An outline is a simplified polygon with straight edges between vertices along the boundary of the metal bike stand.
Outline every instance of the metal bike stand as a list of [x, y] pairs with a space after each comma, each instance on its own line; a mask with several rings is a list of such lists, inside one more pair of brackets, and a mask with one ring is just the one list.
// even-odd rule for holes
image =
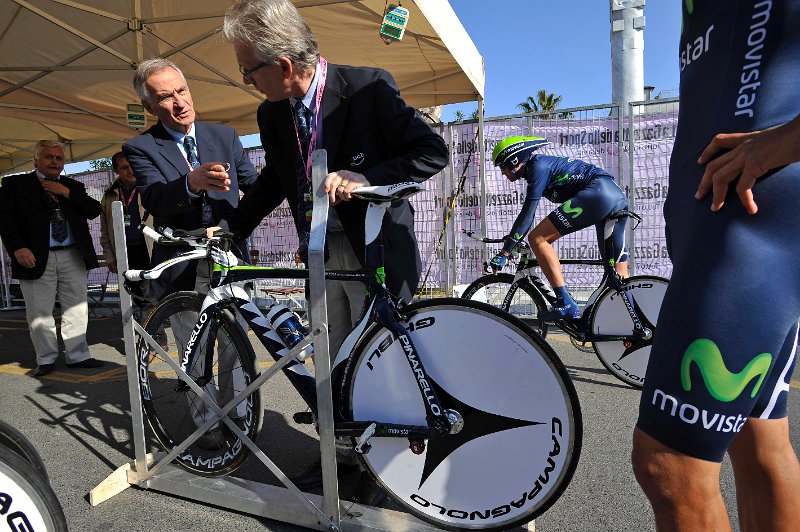
[[[90, 503], [95, 505], [116, 495], [131, 485], [179, 496], [194, 501], [319, 530], [341, 531], [432, 531], [438, 529], [402, 512], [339, 501], [336, 468], [324, 271], [324, 247], [329, 198], [322, 187], [327, 173], [327, 158], [324, 150], [317, 150], [312, 155], [314, 206], [309, 246], [311, 334], [278, 362], [263, 373], [226, 405], [220, 407], [169, 357], [133, 317], [131, 296], [121, 286], [120, 295], [135, 456], [135, 460], [118, 468], [89, 493]], [[308, 345], [313, 343], [317, 387], [320, 445], [323, 480], [323, 496], [302, 493], [285, 475], [226, 415], [246, 396], [263, 384], [283, 367], [299, 357]], [[136, 334], [157, 350], [178, 375], [216, 414], [170, 453], [148, 454], [140, 393], [136, 346]], [[286, 487], [270, 485], [227, 476], [209, 478], [193, 474], [169, 463], [214, 423], [221, 421], [225, 423]], [[113, 228], [116, 242], [118, 271], [124, 273], [128, 268], [122, 205], [118, 200], [112, 204]]]

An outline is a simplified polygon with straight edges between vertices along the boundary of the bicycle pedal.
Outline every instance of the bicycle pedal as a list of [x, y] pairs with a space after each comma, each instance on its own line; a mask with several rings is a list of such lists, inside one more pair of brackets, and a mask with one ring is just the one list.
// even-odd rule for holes
[[314, 421], [314, 416], [312, 412], [298, 412], [293, 414], [293, 421], [298, 424], [314, 424], [315, 420]]

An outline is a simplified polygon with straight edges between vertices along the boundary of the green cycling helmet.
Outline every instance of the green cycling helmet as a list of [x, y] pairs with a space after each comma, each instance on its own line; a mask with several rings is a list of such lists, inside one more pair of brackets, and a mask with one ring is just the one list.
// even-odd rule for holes
[[495, 166], [509, 166], [514, 167], [523, 162], [536, 150], [550, 143], [543, 138], [535, 137], [512, 136], [502, 140], [493, 148], [492, 157]]

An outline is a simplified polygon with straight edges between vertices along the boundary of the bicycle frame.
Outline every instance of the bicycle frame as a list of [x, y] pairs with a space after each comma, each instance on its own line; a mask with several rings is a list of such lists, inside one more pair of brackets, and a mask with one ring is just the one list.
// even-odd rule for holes
[[[335, 360], [332, 373], [334, 383], [338, 384], [339, 394], [334, 394], [335, 435], [340, 436], [360, 436], [403, 437], [411, 439], [428, 439], [432, 432], [447, 433], [451, 430], [452, 422], [435, 391], [429, 384], [430, 380], [407, 328], [398, 319], [402, 313], [402, 304], [397, 304], [384, 285], [383, 248], [379, 234], [373, 230], [375, 238], [366, 244], [366, 268], [361, 271], [325, 271], [325, 278], [329, 280], [358, 281], [367, 284], [367, 295], [360, 319], [343, 344]], [[426, 411], [428, 426], [406, 425], [372, 421], [351, 421], [345, 419], [341, 407], [341, 401], [345, 388], [346, 367], [341, 364], [354, 359], [356, 342], [371, 324], [383, 326], [402, 344], [409, 366], [415, 377]], [[279, 353], [286, 348], [269, 325], [267, 319], [242, 287], [236, 284], [258, 279], [309, 279], [309, 270], [298, 268], [276, 268], [252, 266], [223, 266], [214, 262], [210, 289], [205, 298], [181, 359], [179, 376], [187, 387], [191, 379], [201, 387], [212, 378], [212, 360], [206, 360], [204, 375], [194, 379], [187, 374], [200, 346], [198, 341], [210, 327], [212, 334], [217, 325], [212, 317], [218, 309], [235, 307], [276, 362], [281, 361], [286, 355], [297, 357], [310, 342], [310, 336], [287, 353]], [[304, 365], [294, 360], [283, 365], [284, 373], [315, 415], [317, 414], [317, 400], [315, 379]], [[194, 249], [159, 265], [150, 272], [159, 273], [176, 263], [212, 256], [205, 249]], [[380, 209], [367, 216], [367, 223], [376, 219], [379, 225], [386, 207], [370, 202], [369, 210]], [[213, 357], [213, 349], [206, 349], [206, 357]], [[216, 335], [210, 334], [207, 341], [213, 342]]]
[[[559, 262], [563, 265], [571, 265], [578, 264], [599, 266], [603, 268], [603, 276], [598, 286], [591, 294], [580, 318], [575, 319], [557, 320], [556, 325], [573, 338], [580, 342], [623, 341], [638, 349], [642, 344], [651, 342], [655, 325], [640, 317], [645, 315], [628, 293], [631, 288], [624, 284], [624, 279], [615, 271], [613, 259], [590, 260], [566, 259]], [[609, 335], [592, 333], [589, 327], [590, 311], [596, 300], [607, 289], [614, 290], [622, 299], [633, 325], [633, 335]], [[531, 249], [524, 243], [513, 281], [514, 285], [525, 280], [552, 306], [556, 301], [556, 295], [534, 270], [539, 264], [537, 259], [529, 254]], [[603, 243], [603, 257], [612, 257], [611, 229], [617, 218], [606, 219], [606, 236]], [[502, 243], [504, 239], [477, 238], [478, 240], [489, 243]], [[637, 220], [641, 220], [635, 213], [624, 211], [617, 216], [627, 216]], [[464, 231], [467, 235], [473, 238], [472, 233]], [[512, 297], [510, 292], [506, 297]], [[504, 304], [510, 303], [504, 300]]]

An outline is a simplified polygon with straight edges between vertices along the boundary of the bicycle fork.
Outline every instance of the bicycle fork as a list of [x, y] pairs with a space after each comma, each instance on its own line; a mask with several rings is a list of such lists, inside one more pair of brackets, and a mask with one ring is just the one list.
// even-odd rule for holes
[[[425, 407], [428, 424], [434, 431], [440, 434], [457, 434], [464, 428], [464, 417], [458, 411], [444, 407], [431, 381], [417, 350], [409, 334], [409, 330], [402, 326], [394, 316], [394, 307], [390, 304], [377, 304], [375, 311], [375, 319], [377, 323], [386, 327], [399, 343], [417, 383]], [[379, 431], [384, 435], [404, 435], [408, 436], [410, 447], [414, 454], [421, 454], [425, 448], [424, 437], [430, 437], [430, 430], [425, 427], [392, 426], [388, 433], [385, 429], [390, 426], [384, 423], [372, 423], [357, 437], [357, 447], [365, 453], [369, 448], [368, 440], [376, 433], [376, 426], [380, 425], [384, 430]]]

